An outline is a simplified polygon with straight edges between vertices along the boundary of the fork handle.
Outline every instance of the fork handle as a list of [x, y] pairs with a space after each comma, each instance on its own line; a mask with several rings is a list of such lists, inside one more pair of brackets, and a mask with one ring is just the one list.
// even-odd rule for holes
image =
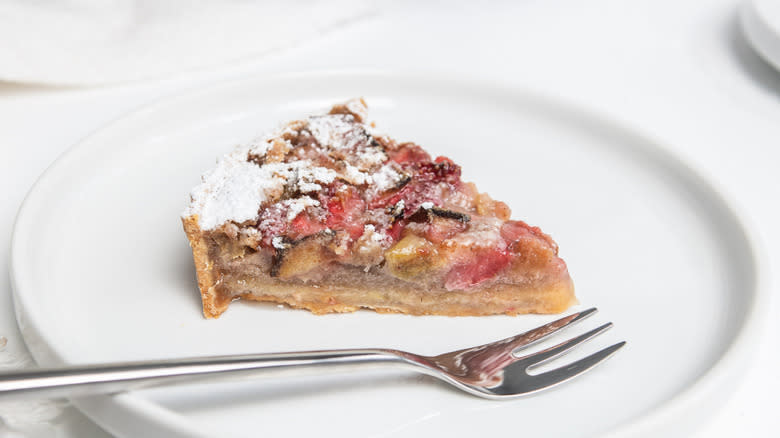
[[0, 402], [40, 398], [69, 398], [99, 394], [113, 393], [175, 383], [211, 382], [262, 377], [295, 376], [326, 371], [346, 372], [391, 364], [408, 364], [390, 350], [367, 349], [363, 350], [340, 350], [261, 354], [136, 362], [28, 370], [0, 374]]

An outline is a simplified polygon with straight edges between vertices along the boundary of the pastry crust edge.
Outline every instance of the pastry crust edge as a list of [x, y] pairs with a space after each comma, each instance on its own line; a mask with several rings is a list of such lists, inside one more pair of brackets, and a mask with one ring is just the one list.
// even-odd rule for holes
[[[523, 314], [558, 314], [579, 303], [574, 293], [573, 282], [569, 281], [550, 282], [543, 287], [510, 292], [511, 295], [530, 295], [542, 298], [538, 300], [531, 299], [532, 304], [507, 308], [506, 303], [488, 302], [481, 306], [456, 305], [448, 304], [434, 311], [427, 307], [415, 307], [401, 303], [390, 305], [358, 305], [339, 303], [344, 296], [335, 291], [329, 291], [323, 294], [321, 290], [312, 286], [296, 284], [269, 286], [277, 292], [283, 292], [282, 296], [267, 294], [241, 294], [239, 298], [255, 301], [282, 304], [295, 309], [304, 309], [319, 315], [331, 313], [348, 313], [363, 309], [368, 309], [380, 313], [390, 314], [392, 313], [419, 316], [427, 315], [448, 316], [478, 316], [501, 315], [515, 316]], [[492, 295], [490, 288], [481, 291], [471, 292], [456, 291], [444, 293], [442, 295], [475, 297], [480, 294]], [[307, 294], [310, 299], [301, 299], [294, 295]], [[348, 295], [353, 291], [344, 291]], [[432, 298], [437, 296], [431, 293]]]
[[191, 248], [197, 276], [197, 281], [201, 296], [203, 313], [206, 318], [218, 318], [227, 308], [230, 302], [218, 303], [218, 295], [215, 289], [219, 281], [208, 255], [208, 245], [205, 237], [198, 224], [198, 215], [193, 215], [182, 219], [183, 226]]

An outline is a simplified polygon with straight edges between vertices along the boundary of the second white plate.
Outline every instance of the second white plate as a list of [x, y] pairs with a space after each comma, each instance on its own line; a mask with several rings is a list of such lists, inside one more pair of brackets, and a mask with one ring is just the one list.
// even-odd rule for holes
[[176, 387], [79, 400], [77, 404], [98, 423], [119, 436], [275, 436], [292, 431], [301, 435], [378, 436], [513, 433], [550, 437], [653, 433], [667, 427], [681, 432], [722, 398], [755, 329], [755, 310], [761, 303], [756, 255], [737, 217], [706, 182], [649, 141], [613, 123], [564, 104], [501, 87], [452, 80], [372, 74], [322, 74], [245, 80], [158, 103], [109, 125], [64, 155], [44, 174], [25, 201], [16, 225], [12, 251], [12, 271], [18, 318], [24, 337], [40, 364], [51, 365], [208, 355], [355, 347], [389, 347], [429, 354], [481, 343], [514, 334], [552, 319], [545, 316], [462, 318], [380, 315], [369, 312], [323, 316], [261, 304], [235, 303], [219, 321], [202, 318], [190, 252], [178, 218], [188, 193], [218, 156], [280, 122], [325, 110], [331, 103], [364, 95], [380, 128], [400, 139], [412, 140], [463, 165], [463, 176], [513, 208], [514, 216], [540, 226], [558, 240], [584, 306], [598, 306], [602, 312], [585, 326], [611, 320], [616, 328], [581, 351], [581, 355], [625, 338], [630, 344], [614, 358], [586, 375], [555, 389], [512, 402], [486, 401], [456, 392], [425, 377], [395, 372], [309, 378], [290, 381]]

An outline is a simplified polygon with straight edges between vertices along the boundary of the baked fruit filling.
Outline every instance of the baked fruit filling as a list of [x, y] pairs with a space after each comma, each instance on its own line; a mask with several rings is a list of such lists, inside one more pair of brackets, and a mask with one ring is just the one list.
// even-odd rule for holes
[[554, 241], [538, 228], [510, 218], [509, 206], [478, 191], [473, 183], [461, 181], [461, 168], [446, 156], [432, 157], [415, 143], [400, 142], [379, 133], [366, 120], [366, 104], [361, 98], [333, 107], [330, 113], [292, 122], [261, 140], [239, 147], [220, 160], [216, 168], [204, 174], [202, 183], [194, 189], [182, 220], [193, 251], [205, 317], [218, 317], [235, 298], [281, 303], [319, 313], [355, 311], [360, 308], [420, 315], [477, 315], [561, 312], [576, 302], [571, 279]]

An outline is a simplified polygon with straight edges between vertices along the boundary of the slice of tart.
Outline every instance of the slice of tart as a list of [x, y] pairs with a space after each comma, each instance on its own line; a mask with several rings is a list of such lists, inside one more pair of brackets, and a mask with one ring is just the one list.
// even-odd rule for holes
[[447, 157], [432, 157], [418, 145], [378, 134], [366, 120], [366, 103], [361, 98], [333, 107], [328, 114], [291, 122], [268, 137], [235, 149], [203, 176], [201, 184], [194, 189], [182, 219], [193, 253], [205, 317], [218, 317], [237, 298], [280, 303], [318, 313], [351, 312], [361, 308], [418, 315], [477, 315], [561, 312], [576, 302], [572, 282], [555, 242], [538, 228], [511, 219], [508, 205], [477, 191], [475, 184], [460, 180], [461, 168]]

